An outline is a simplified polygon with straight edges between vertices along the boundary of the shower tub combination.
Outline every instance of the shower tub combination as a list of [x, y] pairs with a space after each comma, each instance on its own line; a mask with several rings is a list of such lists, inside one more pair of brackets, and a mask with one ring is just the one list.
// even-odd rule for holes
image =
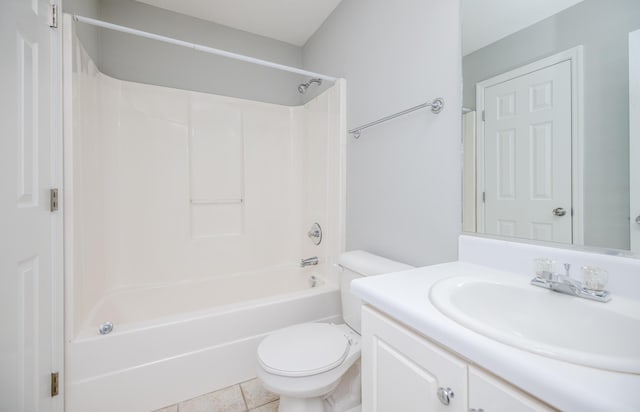
[[[344, 185], [344, 83], [343, 79], [303, 106], [290, 107], [117, 80], [101, 73], [82, 48], [73, 31], [71, 19], [65, 15], [65, 333], [66, 337], [65, 406], [67, 411], [153, 410], [255, 377], [255, 355], [258, 342], [272, 331], [297, 323], [316, 321], [340, 322], [340, 303], [335, 260], [343, 247]], [[316, 221], [322, 227], [322, 242], [317, 246], [306, 234]], [[319, 265], [300, 267], [300, 258], [319, 257]], [[113, 331], [101, 335], [101, 324], [113, 323]]]
[[[305, 278], [314, 273], [323, 278], [324, 267], [310, 271], [292, 268], [269, 272], [235, 275], [223, 278], [168, 286], [124, 290], [107, 295], [96, 307], [87, 327], [67, 344], [67, 409], [71, 411], [123, 411], [152, 410], [241, 382], [255, 377], [255, 354], [259, 342], [272, 331], [298, 323], [313, 321], [339, 322], [339, 294], [334, 284], [323, 283], [311, 288]], [[98, 324], [110, 318], [115, 326], [109, 335], [98, 335]], [[284, 286], [263, 289], [265, 277], [271, 284]], [[219, 295], [225, 295], [221, 302], [215, 301]]]

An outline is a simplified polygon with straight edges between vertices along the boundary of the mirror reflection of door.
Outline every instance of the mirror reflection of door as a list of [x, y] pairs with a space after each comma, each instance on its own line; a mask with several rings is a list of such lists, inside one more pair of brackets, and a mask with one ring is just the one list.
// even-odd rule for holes
[[640, 156], [640, 30], [629, 33], [629, 100], [630, 138], [630, 247], [631, 251], [640, 254], [640, 166], [639, 162]]
[[478, 145], [477, 218], [478, 232], [504, 236], [573, 244], [572, 163], [572, 80], [571, 61], [558, 55], [484, 81], [477, 85], [477, 107], [485, 115], [478, 118]]
[[[476, 135], [476, 112], [472, 110], [468, 109], [464, 111], [462, 123], [463, 149], [463, 199], [476, 199]], [[463, 204], [463, 231], [468, 232], [477, 232], [476, 221], [476, 201], [465, 201]]]

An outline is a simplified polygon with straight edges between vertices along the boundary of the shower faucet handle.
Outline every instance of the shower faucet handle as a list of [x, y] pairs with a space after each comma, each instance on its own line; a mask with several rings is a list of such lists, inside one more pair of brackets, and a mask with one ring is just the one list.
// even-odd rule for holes
[[307, 235], [312, 241], [316, 246], [320, 244], [322, 240], [322, 230], [319, 224], [317, 222], [312, 225], [312, 226], [308, 232]]

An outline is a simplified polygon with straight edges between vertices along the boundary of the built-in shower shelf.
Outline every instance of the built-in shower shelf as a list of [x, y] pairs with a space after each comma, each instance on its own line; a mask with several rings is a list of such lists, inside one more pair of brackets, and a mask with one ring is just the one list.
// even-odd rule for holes
[[238, 199], [192, 199], [190, 200], [191, 204], [195, 205], [218, 204], [239, 204], [243, 203], [244, 199], [240, 198]]

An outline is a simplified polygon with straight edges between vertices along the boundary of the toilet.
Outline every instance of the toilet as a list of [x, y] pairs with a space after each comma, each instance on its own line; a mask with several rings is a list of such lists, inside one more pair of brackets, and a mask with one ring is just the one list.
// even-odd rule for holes
[[308, 323], [291, 326], [273, 333], [262, 341], [257, 350], [258, 368], [257, 375], [266, 389], [280, 396], [279, 412], [335, 412], [358, 411], [361, 400], [360, 383], [360, 363], [361, 301], [350, 294], [350, 281], [356, 278], [410, 269], [414, 267], [362, 251], [350, 251], [340, 255], [338, 264], [341, 268], [340, 283], [344, 324]]

